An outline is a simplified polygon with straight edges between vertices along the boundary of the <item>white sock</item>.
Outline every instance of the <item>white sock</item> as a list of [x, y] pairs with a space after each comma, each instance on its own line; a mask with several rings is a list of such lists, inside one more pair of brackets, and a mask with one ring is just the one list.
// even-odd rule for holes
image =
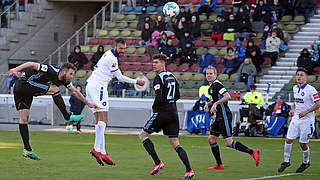
[[101, 135], [100, 137], [99, 132], [100, 127], [97, 125], [95, 125], [95, 142], [94, 147], [95, 151], [100, 152], [101, 152], [100, 147], [100, 143], [101, 139], [100, 141], [101, 137], [100, 139]]
[[305, 164], [309, 163], [309, 159], [310, 153], [309, 146], [308, 149], [306, 151], [302, 151], [303, 153], [303, 163]]
[[99, 131], [100, 137], [100, 144], [99, 142], [100, 147], [100, 151], [102, 154], [106, 154], [105, 147], [105, 136], [104, 134], [106, 126], [106, 123], [102, 121], [99, 121], [98, 123], [99, 129], [100, 133]]
[[290, 155], [292, 147], [292, 144], [289, 144], [285, 142], [284, 151], [284, 162], [290, 162]]

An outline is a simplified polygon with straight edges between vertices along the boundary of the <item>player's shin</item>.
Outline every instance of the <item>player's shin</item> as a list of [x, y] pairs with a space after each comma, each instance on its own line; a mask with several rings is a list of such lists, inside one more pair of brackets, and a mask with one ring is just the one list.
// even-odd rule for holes
[[236, 141], [233, 141], [232, 144], [232, 148], [236, 149], [236, 150], [250, 154], [250, 155], [253, 154], [253, 150], [244, 145], [240, 142]]
[[310, 151], [308, 146], [308, 149], [304, 151], [302, 151], [303, 153], [303, 162], [304, 164], [308, 164], [309, 163]]
[[284, 150], [284, 162], [289, 162], [290, 160], [290, 155], [292, 147], [292, 143], [290, 144], [289, 145], [286, 141], [285, 143]]
[[153, 159], [155, 164], [157, 165], [160, 164], [160, 160], [154, 148], [154, 146], [152, 142], [149, 138], [147, 138], [142, 142], [144, 147], [149, 154], [152, 158]]
[[181, 160], [184, 164], [186, 168], [186, 172], [192, 171], [191, 170], [191, 169], [187, 154], [185, 150], [179, 145], [175, 148], [175, 149], [179, 156]]
[[219, 145], [216, 143], [212, 144], [210, 144], [211, 149], [214, 156], [216, 160], [216, 163], [219, 165], [223, 164], [222, 163], [219, 149]]
[[52, 95], [54, 102], [57, 106], [62, 114], [65, 120], [70, 120], [70, 115], [72, 115], [68, 112], [67, 112], [65, 104], [63, 99], [60, 93], [61, 92], [58, 92]]
[[26, 151], [30, 151], [32, 150], [30, 145], [29, 142], [29, 136], [28, 125], [26, 124], [19, 124], [19, 131], [21, 135], [24, 145], [24, 149], [28, 150]]

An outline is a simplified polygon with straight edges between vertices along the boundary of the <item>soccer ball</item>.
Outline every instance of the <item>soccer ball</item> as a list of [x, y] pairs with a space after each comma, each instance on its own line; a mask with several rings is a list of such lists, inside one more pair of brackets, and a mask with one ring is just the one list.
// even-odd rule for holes
[[163, 8], [163, 13], [165, 17], [174, 17], [178, 16], [178, 15], [180, 11], [179, 5], [177, 3], [173, 2], [169, 2], [165, 4]]
[[73, 125], [71, 124], [72, 125], [67, 125], [66, 128], [67, 131], [72, 131], [73, 129]]

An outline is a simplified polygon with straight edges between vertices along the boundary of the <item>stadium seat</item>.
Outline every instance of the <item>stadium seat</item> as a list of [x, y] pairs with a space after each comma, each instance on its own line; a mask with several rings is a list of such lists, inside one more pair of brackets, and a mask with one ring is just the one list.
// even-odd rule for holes
[[200, 47], [196, 49], [196, 55], [198, 55], [198, 56], [202, 54], [203, 53], [203, 49], [204, 48]]
[[207, 16], [205, 15], [200, 15], [199, 18], [200, 22], [201, 20], [202, 22], [207, 20]]
[[91, 45], [95, 45], [99, 44], [99, 39], [95, 38], [90, 38], [88, 44]]
[[175, 79], [180, 80], [181, 78], [181, 74], [179, 73], [175, 73], [174, 71], [173, 75], [177, 78]]
[[147, 12], [156, 12], [157, 8], [153, 6], [148, 6], [147, 8]]
[[284, 16], [283, 16], [281, 20], [281, 22], [288, 22], [292, 21], [292, 16], [288, 15]]
[[211, 25], [206, 23], [204, 23], [200, 25], [200, 29], [203, 31], [209, 30], [211, 27]]
[[264, 61], [263, 65], [271, 65], [272, 61], [270, 57], [264, 57]]
[[92, 72], [90, 69], [89, 71], [87, 71], [85, 78], [87, 79], [91, 76]]
[[303, 16], [298, 16], [294, 17], [294, 20], [292, 21], [297, 22], [303, 22], [304, 24], [305, 20], [305, 17]]
[[216, 67], [217, 73], [221, 73], [224, 68], [224, 66], [222, 65], [217, 65]]
[[109, 32], [109, 36], [112, 37], [118, 37], [120, 33], [121, 32], [117, 30], [113, 30]]
[[132, 29], [136, 29], [137, 25], [137, 22], [133, 22], [129, 24], [128, 27], [128, 28]]
[[308, 75], [307, 80], [308, 83], [311, 83], [316, 82], [317, 78], [315, 75]]
[[116, 27], [116, 23], [114, 22], [109, 22], [106, 24], [106, 28], [107, 28], [111, 29]]
[[236, 42], [237, 41], [229, 41], [227, 46], [230, 47], [234, 47]]
[[106, 30], [99, 30], [97, 34], [98, 37], [104, 37], [108, 35], [108, 31]]
[[125, 31], [121, 31], [120, 34], [121, 37], [129, 37], [131, 35], [131, 31], [127, 30], [123, 30]]
[[178, 0], [177, 3], [177, 4], [181, 5], [182, 4], [187, 4], [187, 0]]
[[220, 40], [216, 42], [216, 46], [219, 47], [223, 47], [227, 46], [227, 41], [223, 40]]
[[125, 76], [130, 77], [128, 78], [133, 78], [133, 72], [129, 71], [126, 71], [122, 74]]
[[216, 14], [213, 14], [209, 16], [208, 21], [210, 22], [214, 22], [216, 20], [217, 16]]
[[218, 49], [214, 48], [209, 48], [208, 52], [216, 56], [217, 54], [218, 56], [218, 51], [219, 53]]
[[130, 64], [121, 64], [119, 67], [121, 71], [128, 71], [129, 67], [130, 69]]
[[135, 11], [136, 12], [142, 13], [141, 12], [141, 11], [143, 7], [141, 6], [136, 6]]
[[183, 73], [180, 78], [182, 81], [186, 81], [191, 80], [192, 76], [192, 74], [190, 73]]
[[123, 9], [124, 12], [130, 12], [134, 11], [134, 8], [131, 6], [125, 6]]
[[141, 37], [141, 31], [136, 30], [136, 32], [135, 30], [132, 34], [133, 37]]
[[179, 44], [179, 40], [175, 39], [173, 39], [172, 42], [173, 46], [177, 46]]
[[178, 67], [176, 66], [178, 65], [172, 64], [171, 64], [167, 66], [167, 71], [172, 72], [176, 71]]
[[108, 38], [102, 38], [99, 40], [99, 44], [106, 45], [111, 45], [112, 44], [112, 40]]
[[293, 86], [297, 84], [295, 83], [288, 83], [284, 84], [284, 85], [282, 89], [282, 90], [287, 91], [292, 91]]
[[[191, 3], [195, 5], [195, 4], [199, 4], [199, 0], [189, 0], [189, 3]], [[197, 11], [196, 10], [196, 12], [197, 12]]]
[[142, 47], [138, 48], [137, 47], [136, 54], [139, 55], [144, 55], [146, 50], [146, 48]]
[[232, 87], [233, 90], [242, 91], [246, 91], [246, 87], [245, 83], [241, 82], [237, 82], [239, 83], [234, 83]]
[[227, 54], [227, 48], [225, 47], [221, 49], [220, 48], [219, 55], [222, 56], [223, 56]]
[[125, 52], [127, 54], [134, 54], [136, 50], [136, 48], [134, 47], [128, 47]]
[[179, 66], [178, 69], [179, 72], [184, 72], [188, 71], [189, 67], [188, 64], [183, 64]]
[[153, 67], [152, 69], [152, 64], [144, 64], [142, 68], [142, 71], [146, 72], [151, 71], [152, 71]]
[[[313, 71], [315, 75], [316, 74], [320, 74], [320, 67], [314, 67]], [[317, 82], [320, 82], [320, 78], [319, 77]]]
[[88, 46], [81, 46], [81, 52], [86, 53], [90, 51], [90, 47]]
[[94, 54], [85, 54], [85, 55], [89, 61], [90, 59], [91, 61], [91, 59], [93, 55]]
[[113, 19], [115, 21], [120, 21], [124, 20], [125, 16], [126, 15], [120, 14], [116, 14]]
[[135, 21], [137, 18], [136, 14], [130, 14], [126, 16], [125, 19], [127, 21]]
[[75, 76], [76, 78], [80, 78], [85, 77], [85, 76], [87, 72], [84, 70], [78, 70], [77, 72], [76, 70]]
[[141, 60], [140, 61], [144, 63], [148, 62], [152, 62], [151, 61], [149, 56], [141, 56]]
[[231, 82], [225, 81], [227, 82], [223, 82], [224, 87], [229, 91], [230, 91], [233, 85], [233, 83]]
[[126, 60], [129, 62], [138, 62], [140, 58], [138, 57], [140, 56], [136, 56], [135, 55], [131, 56], [128, 56], [130, 57]]
[[211, 40], [205, 40], [203, 44], [204, 47], [213, 47], [215, 45], [215, 41]]
[[289, 82], [292, 83], [296, 83], [296, 75], [294, 75], [290, 80]]
[[126, 62], [128, 58], [127, 56], [120, 56], [119, 58], [119, 62]]
[[235, 73], [230, 76], [230, 81], [233, 82], [234, 82], [236, 77], [239, 76], [237, 73]]
[[288, 40], [290, 36], [288, 32], [284, 32], [283, 35], [284, 35], [284, 39], [287, 40]]
[[224, 0], [223, 4], [226, 5], [232, 5], [232, 0]]
[[223, 5], [223, 1], [225, 0], [217, 0], [217, 5]]
[[216, 78], [220, 81], [227, 81], [229, 78], [228, 74], [219, 74], [218, 78]]
[[155, 72], [150, 72], [146, 74], [146, 76], [149, 80], [153, 80], [155, 78], [156, 74]]
[[259, 46], [261, 44], [261, 40], [255, 40], [254, 43], [254, 45]]
[[90, 51], [93, 53], [96, 53], [98, 48], [98, 46], [96, 44], [94, 47], [93, 45]]
[[197, 81], [201, 81], [205, 79], [205, 78], [204, 74], [200, 73], [195, 74], [192, 78], [192, 80]]
[[159, 6], [159, 8], [158, 6], [156, 11], [158, 12], [162, 12], [163, 6]]
[[104, 52], [105, 52], [111, 49], [113, 47], [111, 46], [104, 46]]
[[81, 69], [86, 70], [91, 70], [92, 62], [90, 61], [84, 65]]
[[116, 26], [116, 28], [122, 29], [126, 29], [128, 27], [128, 23], [126, 22], [120, 22], [122, 23], [117, 23]]
[[296, 31], [297, 27], [298, 26], [294, 24], [290, 24], [286, 26], [285, 25], [285, 30], [288, 31]]
[[196, 64], [194, 64], [189, 68], [189, 72], [198, 72], [199, 68], [200, 67]]
[[131, 71], [140, 71], [142, 66], [141, 64], [132, 64], [129, 69]]
[[278, 24], [278, 29], [279, 27], [282, 31], [285, 27], [285, 25], [284, 24]]
[[199, 47], [203, 45], [203, 41], [201, 40], [194, 40], [194, 45], [197, 47]]
[[223, 64], [223, 58], [221, 57], [215, 57], [216, 61], [216, 64]]

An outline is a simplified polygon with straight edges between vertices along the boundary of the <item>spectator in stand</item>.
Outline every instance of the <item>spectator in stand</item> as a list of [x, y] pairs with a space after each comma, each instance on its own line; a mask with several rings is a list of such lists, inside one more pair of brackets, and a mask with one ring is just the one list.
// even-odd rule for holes
[[156, 17], [154, 31], [156, 31], [161, 32], [166, 30], [166, 24], [164, 20], [164, 18], [160, 12]]
[[233, 10], [236, 14], [238, 12], [239, 8], [247, 3], [248, 2], [244, 2], [244, 0], [234, 0], [232, 1], [233, 9]]
[[253, 49], [256, 50], [257, 54], [260, 55], [261, 55], [261, 51], [259, 47], [255, 45], [253, 40], [250, 39], [247, 43], [245, 55], [247, 57], [249, 57], [251, 52], [252, 52]]
[[234, 49], [230, 47], [228, 48], [227, 49], [227, 53], [224, 57], [223, 64], [224, 62], [224, 68], [221, 73], [224, 74], [228, 74], [230, 76], [239, 66], [238, 56], [234, 53]]
[[[70, 111], [71, 113], [72, 111], [73, 115], [81, 115], [83, 110], [85, 106], [85, 102], [84, 104], [81, 100], [77, 99], [74, 95], [71, 95], [69, 100], [70, 106]], [[82, 120], [76, 122], [76, 124], [77, 132], [80, 133], [81, 131], [81, 121]], [[81, 94], [82, 92], [82, 86], [78, 85], [77, 84], [76, 88]]]
[[92, 64], [91, 67], [93, 71], [94, 67], [98, 62], [104, 53], [104, 47], [103, 45], [99, 45], [97, 49], [97, 52], [93, 54], [92, 58], [91, 59]]
[[147, 14], [142, 22], [141, 26], [141, 30], [143, 30], [145, 28], [145, 24], [148, 23], [149, 25], [149, 29], [151, 29], [153, 31], [155, 24], [152, 18], [148, 15]]
[[235, 78], [235, 82], [243, 82], [247, 83], [247, 91], [250, 91], [250, 87], [253, 82], [254, 77], [256, 74], [256, 69], [254, 65], [253, 66], [252, 61], [250, 57], [247, 57], [244, 61], [240, 66], [237, 73], [239, 75]]
[[248, 1], [247, 5], [249, 9], [256, 8], [257, 4], [257, 0], [248, 0]]
[[213, 22], [211, 37], [212, 40], [216, 40], [214, 41], [216, 42], [220, 40], [222, 40], [225, 29], [225, 25], [223, 21], [222, 20], [222, 16], [220, 15], [218, 15], [214, 23]]
[[268, 38], [267, 37], [266, 44], [266, 49], [263, 54], [264, 57], [270, 57], [272, 61], [272, 66], [275, 65], [276, 62], [278, 58], [280, 47], [281, 39], [277, 37], [277, 33], [276, 31], [272, 31], [272, 36]]
[[270, 12], [269, 13], [268, 8], [269, 7], [266, 6], [262, 7], [261, 12], [260, 16], [261, 14], [261, 20], [266, 24], [271, 24], [272, 22], [272, 18]]
[[69, 62], [75, 65], [77, 69], [78, 70], [82, 68], [88, 61], [88, 60], [84, 53], [81, 52], [81, 48], [79, 45], [75, 46], [74, 51], [74, 52], [71, 53], [68, 58], [68, 62]]
[[273, 22], [277, 22], [281, 20], [279, 19], [281, 19], [283, 14], [284, 14], [284, 10], [283, 12], [284, 9], [280, 3], [279, 0], [273, 0], [273, 2], [269, 4], [268, 4], [270, 12], [272, 15]]
[[256, 10], [260, 15], [262, 11], [262, 9], [266, 9], [267, 7], [267, 6], [264, 2], [264, 0], [259, 0], [257, 5], [256, 6]]
[[141, 9], [141, 13], [138, 18], [137, 28], [135, 29], [139, 30], [143, 30], [142, 29], [141, 27], [144, 20], [147, 15], [147, 11], [146, 7], [144, 7]]
[[177, 37], [178, 35], [180, 39], [182, 38], [183, 34], [183, 32], [187, 31], [191, 32], [190, 31], [188, 28], [188, 23], [186, 19], [186, 17], [181, 17], [181, 18], [178, 23], [178, 32], [180, 33], [176, 34]]
[[147, 5], [153, 6], [155, 4], [155, 0], [140, 0], [141, 7], [142, 6], [147, 7]]
[[272, 30], [268, 24], [265, 24], [262, 36], [262, 40], [266, 40], [267, 38], [271, 37], [272, 31]]
[[192, 39], [199, 39], [201, 35], [200, 24], [201, 23], [197, 20], [196, 16], [193, 16], [190, 23], [189, 21], [188, 23], [188, 27], [187, 27], [190, 31], [190, 35]]
[[216, 60], [213, 54], [209, 53], [208, 51], [208, 47], [204, 47], [203, 52], [199, 57], [198, 62], [199, 69], [198, 72], [201, 73], [205, 73], [207, 68], [208, 68], [209, 65], [214, 66], [216, 65]]
[[149, 91], [150, 91], [150, 87], [148, 78], [145, 76], [143, 72], [139, 72], [139, 76], [135, 79], [138, 80], [142, 80], [146, 83], [142, 86], [138, 85], [139, 84], [134, 84], [134, 87], [136, 92], [136, 96], [138, 96], [142, 98], [144, 98], [142, 97], [148, 95]]
[[256, 11], [256, 10], [252, 5], [252, 7], [249, 12], [249, 17], [251, 24], [253, 33], [254, 32], [263, 32], [264, 27], [265, 23], [262, 20], [261, 14]]
[[305, 48], [300, 52], [300, 56], [299, 56], [297, 61], [297, 65], [298, 69], [300, 67], [306, 68], [304, 69], [308, 70], [308, 74], [312, 74], [312, 71], [313, 63], [310, 57], [310, 54], [307, 48]]
[[232, 14], [235, 14], [233, 12], [233, 8], [232, 7], [228, 7], [224, 6], [222, 10], [221, 17], [222, 15], [222, 19], [226, 20], [225, 21], [229, 20], [229, 16]]
[[314, 0], [295, 0], [293, 5], [294, 9], [294, 15], [297, 16], [301, 13], [304, 15], [305, 19], [305, 23], [308, 23], [309, 21], [309, 17], [314, 7]]
[[201, 15], [202, 13], [206, 13], [207, 17], [209, 17], [212, 12], [215, 12], [216, 8], [217, 0], [201, 0], [200, 7], [198, 10], [198, 14]]
[[234, 15], [232, 14], [230, 14], [229, 17], [229, 19], [225, 21], [225, 29], [226, 29], [223, 35], [223, 40], [229, 40], [234, 41], [236, 36], [237, 29], [239, 25], [239, 24], [235, 19]]
[[313, 68], [319, 66], [320, 62], [319, 64], [319, 46], [315, 43], [310, 46], [312, 46], [310, 52], [310, 57], [313, 63]]
[[179, 48], [178, 46], [179, 50], [180, 52], [182, 48], [185, 47], [186, 42], [192, 42], [193, 40], [194, 39], [190, 36], [190, 32], [189, 31], [185, 31], [184, 34], [184, 36], [180, 39], [179, 44]]
[[192, 16], [196, 16], [196, 19], [199, 20], [199, 16], [197, 12], [195, 10], [193, 5], [191, 5], [190, 4], [189, 9], [187, 13], [187, 14], [186, 18], [187, 16], [187, 21], [191, 21], [192, 17]]
[[183, 17], [187, 17], [187, 13], [184, 6], [180, 6], [180, 11], [177, 17], [175, 17], [179, 20]]
[[189, 41], [187, 41], [185, 45], [186, 46], [182, 48], [179, 64], [179, 66], [183, 64], [184, 63], [190, 64], [189, 65], [189, 67], [193, 65], [193, 64], [197, 62], [196, 50], [193, 46], [193, 43]]
[[132, 6], [130, 7], [136, 8], [136, 0], [127, 0], [127, 6]]
[[[252, 28], [250, 20], [248, 16], [241, 16], [242, 20], [241, 18], [238, 22], [238, 26], [237, 30], [238, 32], [236, 34], [236, 38], [243, 40], [243, 39], [247, 40], [251, 38], [250, 37], [252, 32]], [[240, 9], [241, 11], [241, 8]]]
[[116, 95], [117, 97], [121, 97], [123, 90], [128, 88], [129, 86], [129, 84], [125, 82], [120, 82], [117, 78], [113, 78], [111, 82], [112, 91], [111, 93], [112, 95]]
[[242, 46], [242, 44], [240, 40], [237, 40], [235, 43], [235, 47], [232, 49], [234, 49], [234, 53], [238, 56], [238, 60], [242, 63], [245, 58], [245, 54], [246, 50], [244, 46]]
[[154, 30], [150, 29], [150, 27], [149, 23], [145, 23], [144, 28], [142, 30], [141, 37], [142, 41], [139, 42], [139, 45], [143, 47], [146, 47], [149, 43], [151, 40], [153, 31]]
[[256, 68], [257, 73], [261, 72], [262, 71], [261, 66], [264, 62], [264, 59], [262, 55], [260, 54], [262, 53], [257, 53], [259, 52], [255, 49], [251, 49], [250, 54], [251, 55], [245, 57], [250, 57], [252, 60], [252, 62]]
[[244, 18], [242, 17], [248, 18], [248, 14], [249, 14], [245, 8], [246, 7], [239, 7], [237, 12], [235, 16], [235, 19], [238, 21], [240, 21]]
[[168, 39], [167, 44], [167, 45], [162, 47], [160, 51], [160, 53], [165, 54], [167, 57], [167, 61], [166, 65], [168, 65], [174, 62], [175, 62], [175, 61], [177, 57], [177, 50], [175, 46], [173, 46], [173, 44], [172, 39]]
[[166, 24], [166, 30], [175, 34], [175, 37], [179, 39], [180, 38], [179, 35], [178, 22], [177, 18], [173, 17], [172, 17], [170, 21]]
[[162, 38], [158, 39], [158, 50], [161, 51], [161, 50], [164, 46], [168, 46], [167, 45], [168, 38], [166, 33], [164, 32], [161, 33], [161, 37]]
[[151, 57], [155, 54], [158, 54], [159, 53], [158, 46], [158, 39], [159, 33], [157, 32], [153, 32], [152, 35], [152, 39], [150, 43], [149, 43], [147, 48], [146, 49], [146, 54], [150, 57]]
[[157, 0], [157, 5], [158, 7], [163, 6], [168, 2], [170, 1], [168, 0]]
[[272, 25], [272, 29], [270, 30], [278, 32], [277, 33], [277, 37], [281, 39], [281, 40], [285, 40], [284, 39], [283, 31], [278, 27], [277, 23], [273, 23]]

